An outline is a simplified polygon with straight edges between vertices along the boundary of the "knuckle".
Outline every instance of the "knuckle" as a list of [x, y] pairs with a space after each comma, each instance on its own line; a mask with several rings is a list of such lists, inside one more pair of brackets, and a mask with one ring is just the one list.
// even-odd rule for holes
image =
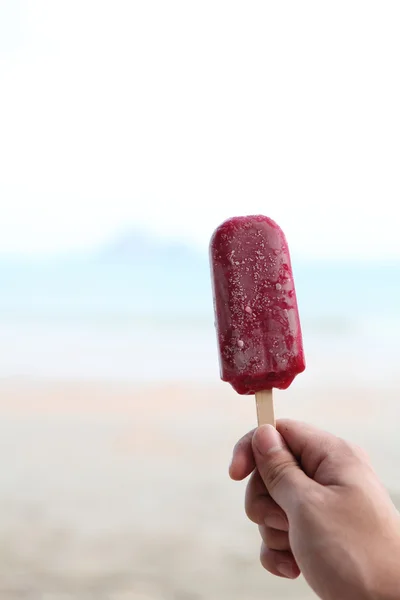
[[245, 505], [245, 512], [248, 519], [254, 523], [259, 524], [257, 520], [255, 519], [255, 515], [253, 507], [251, 503], [246, 500]]
[[355, 451], [355, 445], [342, 438], [338, 438], [338, 446], [339, 448], [345, 455], [350, 456], [354, 455]]
[[370, 463], [370, 457], [367, 451], [360, 446], [356, 444], [353, 445], [353, 450], [357, 458], [362, 462], [366, 463]]
[[246, 496], [245, 507], [245, 512], [250, 521], [258, 525], [262, 525], [264, 521], [264, 517], [262, 513], [262, 507], [260, 502], [258, 499], [248, 498]]
[[260, 553], [260, 562], [263, 568], [269, 572], [272, 573], [274, 572], [273, 569], [270, 558], [270, 553], [268, 547], [264, 544], [266, 543], [262, 543]]
[[262, 567], [267, 571], [272, 574], [274, 574], [274, 571], [272, 567], [269, 562], [268, 557], [263, 553], [261, 553], [260, 556], [260, 562]]
[[279, 461], [270, 465], [266, 473], [266, 479], [267, 487], [272, 490], [279, 486], [280, 484], [287, 475], [289, 470], [293, 469], [293, 460], [289, 457], [282, 460], [282, 456]]
[[355, 460], [364, 463], [369, 463], [369, 457], [367, 452], [359, 446], [357, 444], [351, 443], [346, 440], [339, 438], [339, 449], [342, 455], [348, 460], [354, 461]]
[[330, 499], [326, 492], [326, 488], [322, 486], [311, 486], [303, 490], [303, 492], [299, 497], [296, 506], [294, 516], [295, 518], [300, 520], [303, 524], [309, 522], [315, 522], [317, 517], [326, 513], [328, 507], [327, 502]]
[[350, 444], [344, 439], [340, 437], [333, 437], [332, 437], [327, 444], [326, 448], [326, 452], [330, 454], [338, 454], [342, 456], [347, 454], [349, 452], [349, 448]]
[[290, 546], [287, 532], [283, 532], [269, 527], [260, 527], [260, 533], [264, 542], [268, 548], [279, 551], [288, 550]]
[[264, 527], [263, 527], [261, 532], [263, 537], [263, 539], [267, 546], [271, 548], [273, 547], [276, 540], [278, 536], [278, 532], [277, 532], [270, 528], [266, 526]]
[[350, 455], [354, 454], [354, 450], [355, 446], [351, 443], [344, 439], [341, 439], [340, 437], [340, 445], [343, 452]]

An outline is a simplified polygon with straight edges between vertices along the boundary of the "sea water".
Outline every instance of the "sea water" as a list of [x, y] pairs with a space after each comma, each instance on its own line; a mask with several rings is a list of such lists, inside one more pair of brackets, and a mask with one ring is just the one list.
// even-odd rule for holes
[[[2, 260], [0, 264], [0, 377], [95, 378], [134, 381], [188, 380], [217, 381], [219, 376], [211, 292], [207, 256], [164, 255], [160, 253], [150, 258], [139, 254], [133, 261], [107, 260], [85, 257], [26, 264]], [[394, 385], [398, 377], [400, 322], [400, 264], [341, 263], [294, 263], [296, 284], [307, 360], [307, 371], [300, 379], [304, 385], [321, 381]]]

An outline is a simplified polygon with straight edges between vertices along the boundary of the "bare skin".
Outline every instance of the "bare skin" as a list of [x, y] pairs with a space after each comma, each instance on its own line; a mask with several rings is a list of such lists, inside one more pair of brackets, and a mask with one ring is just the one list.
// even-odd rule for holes
[[389, 496], [377, 477], [365, 453], [360, 449], [335, 436], [303, 423], [281, 419], [277, 424], [277, 430], [268, 424], [248, 433], [236, 444], [230, 468], [230, 476], [235, 480], [242, 480], [250, 475], [246, 493], [246, 512], [249, 518], [258, 525], [262, 539], [261, 560], [263, 567], [276, 576], [294, 579], [302, 573], [309, 585], [322, 600], [400, 600], [400, 516]]

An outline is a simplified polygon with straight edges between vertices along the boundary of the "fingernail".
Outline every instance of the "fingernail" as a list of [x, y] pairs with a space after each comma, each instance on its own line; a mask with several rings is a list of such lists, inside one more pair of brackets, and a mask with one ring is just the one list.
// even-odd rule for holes
[[272, 451], [281, 450], [284, 446], [282, 438], [276, 429], [271, 425], [263, 425], [257, 429], [255, 433], [253, 438], [253, 442], [256, 448], [260, 454], [265, 455]]
[[295, 578], [295, 573], [293, 567], [293, 565], [289, 562], [282, 562], [277, 566], [278, 570], [283, 576], [288, 578], [291, 579]]

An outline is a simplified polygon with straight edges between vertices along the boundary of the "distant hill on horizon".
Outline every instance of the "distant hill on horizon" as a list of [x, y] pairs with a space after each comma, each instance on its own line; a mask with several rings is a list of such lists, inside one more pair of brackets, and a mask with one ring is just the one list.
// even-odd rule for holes
[[164, 239], [138, 229], [134, 229], [126, 233], [114, 236], [111, 240], [106, 241], [89, 250], [75, 250], [67, 252], [44, 255], [14, 255], [0, 254], [0, 267], [13, 268], [13, 267], [38, 266], [53, 264], [78, 263], [100, 263], [104, 262], [111, 263], [131, 264], [147, 262], [164, 262], [168, 260], [173, 260], [179, 263], [192, 263], [199, 264], [208, 262], [208, 253], [197, 248], [185, 242], [168, 239]]
[[183, 264], [186, 263], [198, 264], [208, 261], [208, 257], [207, 252], [203, 252], [188, 244], [183, 242], [159, 238], [153, 235], [145, 233], [139, 230], [132, 230], [132, 231], [116, 237], [111, 241], [103, 245], [96, 253], [97, 259], [101, 261], [124, 263], [147, 262], [160, 262], [164, 263], [169, 260]]
[[[212, 299], [208, 253], [188, 244], [163, 239], [133, 230], [91, 251], [51, 257], [45, 259], [3, 260], [0, 256], [0, 315], [15, 318], [19, 315], [35, 314], [47, 319], [51, 314], [66, 315], [115, 315], [121, 319], [131, 315], [152, 315], [161, 314], [181, 320], [188, 315], [200, 315], [212, 321]], [[346, 315], [346, 319], [355, 318], [379, 309], [382, 314], [397, 315], [400, 295], [400, 264], [393, 265], [315, 262], [299, 262], [294, 263], [296, 286], [303, 319], [329, 316]]]
[[207, 252], [197, 251], [184, 243], [165, 240], [133, 230], [92, 251], [38, 259], [14, 261], [0, 261], [0, 277], [2, 292], [0, 296], [0, 309], [11, 314], [21, 310], [48, 315], [53, 312], [71, 314], [84, 308], [90, 312], [97, 311], [119, 315], [130, 314], [155, 314], [163, 312], [169, 315], [208, 314], [211, 310], [211, 289]]

